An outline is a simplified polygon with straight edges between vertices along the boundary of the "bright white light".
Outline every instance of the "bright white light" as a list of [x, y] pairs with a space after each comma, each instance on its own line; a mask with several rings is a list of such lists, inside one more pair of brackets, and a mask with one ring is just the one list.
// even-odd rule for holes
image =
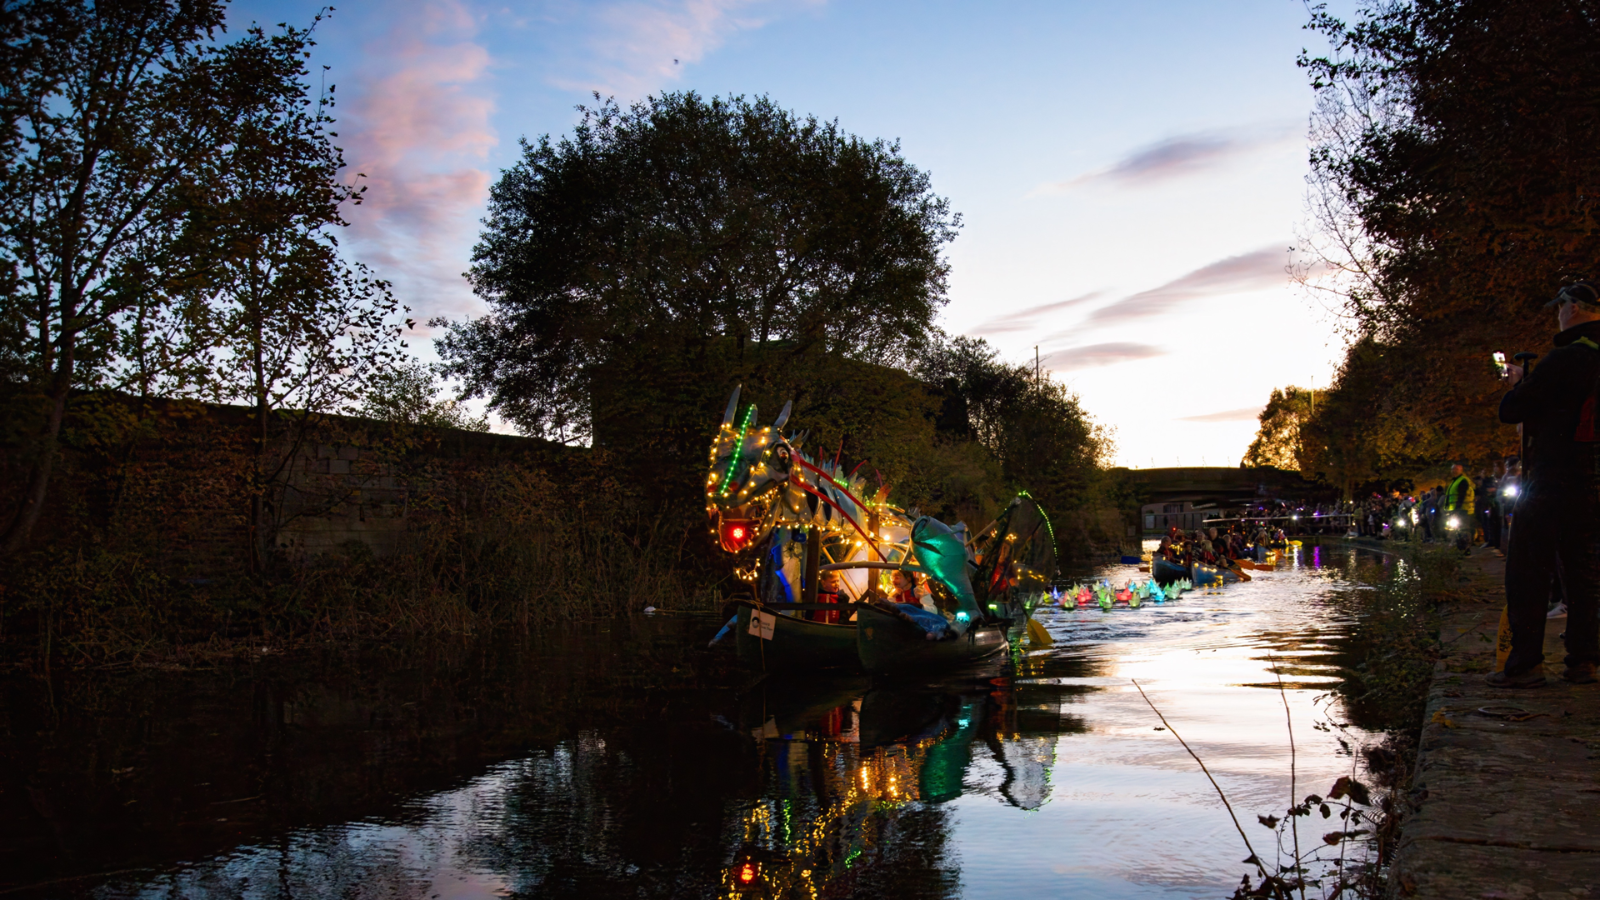
[[1503, 491], [1504, 496], [1509, 497], [1516, 497], [1518, 492], [1517, 487], [1515, 483], [1506, 485]]
[[1460, 526], [1460, 520], [1456, 517], [1452, 516], [1448, 521], [1448, 527], [1451, 529], [1458, 529]]

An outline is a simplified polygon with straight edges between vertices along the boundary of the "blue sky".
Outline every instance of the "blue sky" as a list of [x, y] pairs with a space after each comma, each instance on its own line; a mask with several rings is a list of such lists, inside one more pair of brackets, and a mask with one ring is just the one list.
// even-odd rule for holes
[[[1289, 250], [1305, 227], [1306, 124], [1313, 97], [1294, 58], [1319, 38], [1302, 30], [1306, 7], [1290, 0], [1238, 0], [1228, 3], [1139, 2], [967, 3], [816, 0], [561, 0], [520, 2], [356, 2], [343, 5], [319, 27], [318, 59], [338, 86], [340, 135], [353, 169], [367, 174], [370, 200], [352, 213], [346, 247], [392, 279], [414, 314], [465, 317], [483, 309], [462, 282], [489, 184], [516, 158], [518, 138], [567, 132], [593, 90], [628, 102], [660, 91], [692, 89], [706, 95], [765, 94], [793, 110], [829, 119], [862, 136], [895, 139], [966, 221], [949, 252], [952, 274], [946, 329], [986, 337], [1014, 361], [1032, 360], [1037, 344], [1044, 366], [1079, 393], [1087, 410], [1117, 431], [1119, 461], [1128, 465], [1236, 464], [1255, 432], [1255, 415], [1274, 386], [1327, 384], [1340, 350], [1335, 317], [1288, 279]], [[317, 3], [236, 2], [229, 22], [310, 22]]]

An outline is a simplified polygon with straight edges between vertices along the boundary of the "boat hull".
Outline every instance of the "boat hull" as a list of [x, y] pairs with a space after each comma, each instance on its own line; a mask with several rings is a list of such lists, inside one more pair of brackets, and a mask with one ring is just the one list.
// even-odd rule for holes
[[862, 666], [869, 672], [907, 671], [955, 668], [1005, 651], [1009, 646], [1005, 625], [981, 625], [954, 639], [930, 641], [923, 630], [892, 615], [869, 607], [860, 607], [856, 632], [857, 652]]
[[860, 669], [860, 662], [857, 651], [857, 626], [853, 624], [829, 624], [809, 621], [795, 617], [778, 615], [771, 639], [764, 639], [750, 633], [749, 628], [754, 607], [740, 602], [735, 625], [736, 648], [739, 659], [747, 666], [764, 671], [811, 669]]
[[1185, 578], [1191, 578], [1190, 569], [1175, 564], [1161, 557], [1155, 557], [1152, 561], [1151, 571], [1152, 579], [1159, 585], [1164, 586]]

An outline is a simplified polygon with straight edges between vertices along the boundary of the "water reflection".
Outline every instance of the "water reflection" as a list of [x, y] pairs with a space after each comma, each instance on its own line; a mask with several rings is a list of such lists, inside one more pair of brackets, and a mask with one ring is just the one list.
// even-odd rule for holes
[[[1210, 767], [1240, 813], [1281, 814], [1290, 794], [1280, 677], [1294, 718], [1302, 795], [1351, 769], [1349, 751], [1318, 724], [1351, 715], [1330, 693], [1353, 658], [1347, 630], [1363, 570], [1388, 565], [1379, 557], [1323, 548], [1255, 581], [1141, 610], [1052, 610], [1041, 617], [1057, 641], [984, 669], [930, 679], [759, 677], [699, 652], [706, 623], [662, 620], [623, 634], [588, 635], [563, 645], [503, 646], [463, 656], [310, 670], [295, 666], [136, 685], [88, 703], [9, 694], [0, 780], [0, 888], [68, 878], [22, 896], [171, 897], [964, 897], [1004, 896], [1220, 897], [1238, 882], [1242, 852], [1211, 787], [1128, 684], [1136, 677]], [[1118, 580], [1138, 573], [1116, 566], [1098, 574]]]

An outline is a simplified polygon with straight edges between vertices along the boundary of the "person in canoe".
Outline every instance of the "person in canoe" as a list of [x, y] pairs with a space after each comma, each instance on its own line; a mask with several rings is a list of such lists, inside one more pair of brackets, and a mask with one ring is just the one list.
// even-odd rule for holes
[[917, 626], [924, 631], [928, 640], [938, 640], [953, 635], [946, 618], [938, 612], [931, 595], [924, 589], [919, 591], [916, 577], [912, 572], [896, 569], [891, 576], [893, 594], [879, 603], [900, 618]]
[[[835, 571], [825, 571], [819, 575], [816, 602], [822, 604], [840, 604], [843, 591], [840, 575]], [[839, 624], [841, 615], [840, 610], [816, 610], [811, 613], [812, 621], [829, 624]]]

